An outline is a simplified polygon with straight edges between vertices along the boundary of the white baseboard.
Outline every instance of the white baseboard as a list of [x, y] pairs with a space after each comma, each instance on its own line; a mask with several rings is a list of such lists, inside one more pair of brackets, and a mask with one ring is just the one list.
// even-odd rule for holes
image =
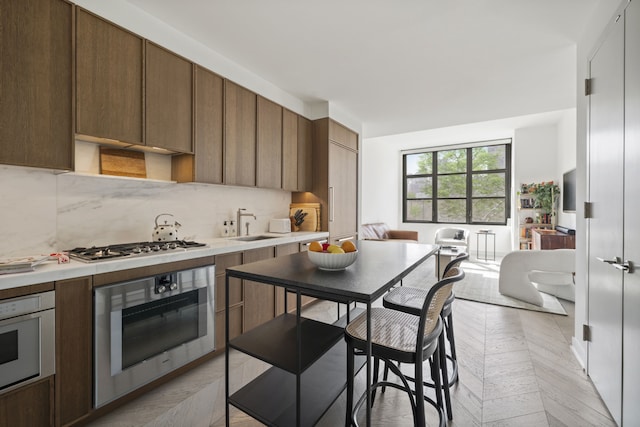
[[572, 339], [572, 343], [570, 347], [579, 364], [580, 364], [585, 372], [587, 368], [586, 363], [587, 357], [585, 345], [574, 337]]

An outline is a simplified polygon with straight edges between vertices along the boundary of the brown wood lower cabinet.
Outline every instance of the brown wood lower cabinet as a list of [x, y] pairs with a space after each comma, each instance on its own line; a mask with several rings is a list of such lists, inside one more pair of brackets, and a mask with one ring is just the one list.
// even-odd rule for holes
[[[306, 249], [305, 244], [295, 243], [287, 244], [276, 246], [276, 257], [284, 256], [294, 254]], [[280, 287], [275, 287], [275, 314], [279, 315], [284, 313], [284, 288]], [[287, 312], [295, 312], [296, 308], [296, 294], [292, 292], [287, 292]], [[315, 298], [307, 296], [301, 296], [301, 305], [303, 306], [315, 300]]]
[[55, 282], [56, 298], [56, 371], [55, 391], [56, 413], [56, 426], [65, 425], [73, 422], [89, 414], [92, 409], [92, 356], [93, 318], [92, 277], [83, 277]]
[[[242, 252], [236, 252], [216, 256], [215, 311], [215, 347], [217, 352], [225, 347], [225, 283], [226, 277], [225, 270], [230, 267], [237, 266], [242, 264]], [[244, 308], [243, 303], [243, 293], [242, 280], [235, 278], [231, 278], [230, 284], [229, 307], [229, 325], [230, 339], [234, 338], [242, 333]]]
[[52, 376], [0, 396], [0, 426], [15, 427], [46, 427], [54, 425], [54, 407], [53, 403], [54, 389], [54, 377]]
[[[273, 286], [246, 280], [243, 281], [244, 303], [244, 322], [243, 333], [248, 331], [259, 325], [275, 317], [275, 290]], [[274, 257], [274, 247], [268, 247], [249, 250], [244, 252], [243, 264], [269, 259]]]

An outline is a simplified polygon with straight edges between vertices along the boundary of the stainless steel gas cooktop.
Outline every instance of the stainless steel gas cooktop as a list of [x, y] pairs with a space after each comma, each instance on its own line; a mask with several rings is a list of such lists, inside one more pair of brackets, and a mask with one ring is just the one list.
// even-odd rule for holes
[[81, 247], [73, 249], [67, 251], [70, 257], [77, 260], [88, 263], [127, 257], [134, 257], [148, 255], [153, 255], [168, 252], [184, 251], [207, 246], [206, 244], [192, 241], [176, 240], [178, 241], [160, 242], [142, 242], [128, 243], [86, 248]]

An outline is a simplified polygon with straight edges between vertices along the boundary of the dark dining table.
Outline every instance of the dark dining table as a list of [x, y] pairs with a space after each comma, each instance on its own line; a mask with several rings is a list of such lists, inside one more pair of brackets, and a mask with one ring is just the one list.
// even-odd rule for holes
[[[304, 295], [345, 304], [362, 303], [367, 316], [367, 333], [366, 366], [367, 402], [371, 401], [372, 364], [371, 357], [370, 315], [372, 304], [428, 258], [438, 251], [438, 245], [384, 241], [357, 241], [358, 255], [354, 263], [342, 271], [324, 271], [315, 266], [304, 252], [233, 267], [226, 270], [226, 346], [225, 376], [226, 426], [230, 422], [229, 405], [234, 406], [265, 424], [275, 426], [299, 426], [314, 425], [334, 402], [346, 386], [346, 345], [343, 338], [347, 319], [338, 319], [334, 325], [306, 318], [301, 315], [301, 296]], [[232, 277], [282, 287], [296, 297], [296, 313], [285, 313], [233, 339], [229, 340], [229, 284]], [[229, 356], [232, 348], [268, 363], [273, 367], [231, 394], [229, 384]], [[371, 408], [369, 403], [366, 408], [367, 426], [371, 420]]]

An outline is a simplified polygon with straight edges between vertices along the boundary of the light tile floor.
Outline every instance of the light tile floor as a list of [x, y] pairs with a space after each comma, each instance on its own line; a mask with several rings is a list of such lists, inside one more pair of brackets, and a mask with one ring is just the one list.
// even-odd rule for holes
[[[571, 352], [570, 345], [573, 332], [573, 303], [563, 302], [569, 317], [460, 300], [454, 302], [454, 326], [459, 360], [460, 380], [452, 389], [454, 419], [448, 426], [611, 426], [615, 425], [590, 381]], [[94, 427], [109, 426], [191, 426], [224, 426], [224, 357], [219, 357], [162, 386], [90, 424]], [[390, 389], [383, 395], [378, 395], [373, 410], [374, 426], [413, 426], [413, 421], [407, 397], [400, 391]], [[234, 353], [231, 358], [232, 389], [244, 383], [266, 368], [264, 364], [242, 354]], [[345, 397], [344, 392], [317, 425], [324, 427], [344, 425], [344, 407]], [[403, 281], [405, 286], [417, 286], [434, 281], [433, 263], [427, 262]], [[321, 319], [336, 318], [335, 303], [320, 302], [310, 307], [305, 314], [310, 317]], [[262, 425], [236, 410], [232, 410], [232, 426], [256, 426]], [[430, 426], [437, 426], [435, 411], [428, 407], [427, 414]], [[363, 389], [364, 371], [359, 374], [356, 391]], [[468, 274], [466, 280], [487, 280]]]

